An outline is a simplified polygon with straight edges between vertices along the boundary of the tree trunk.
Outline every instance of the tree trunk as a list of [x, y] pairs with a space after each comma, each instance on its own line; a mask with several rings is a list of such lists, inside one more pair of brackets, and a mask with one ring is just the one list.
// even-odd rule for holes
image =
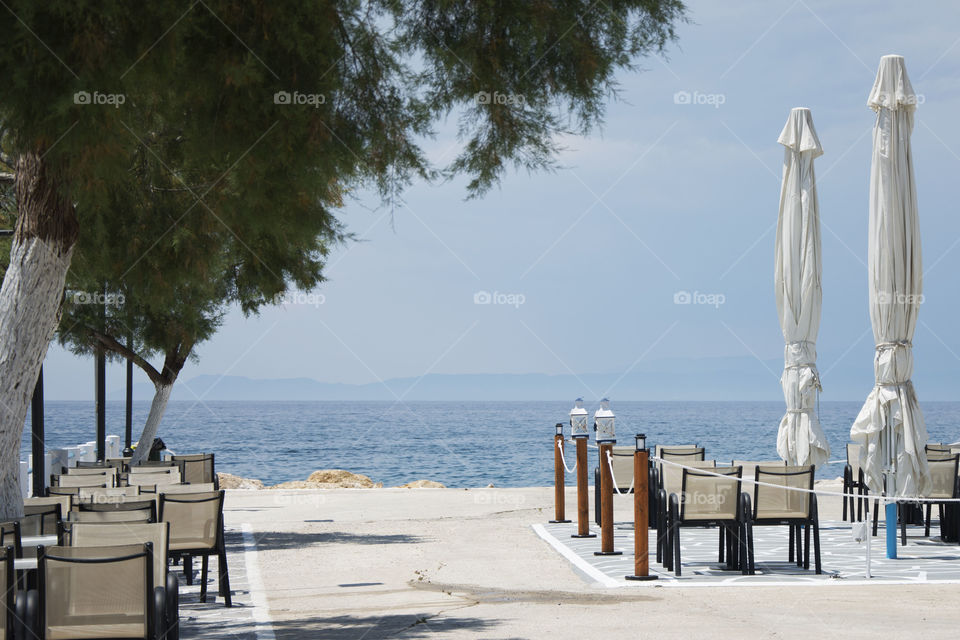
[[19, 157], [16, 181], [18, 217], [11, 247], [10, 264], [0, 289], [0, 418], [0, 519], [5, 520], [21, 516], [24, 510], [19, 480], [19, 451], [26, 415], [38, 374], [59, 319], [64, 285], [78, 231], [78, 225], [74, 209], [66, 198], [60, 181], [52, 175], [38, 154], [30, 153]]
[[173, 387], [174, 379], [168, 382], [155, 382], [155, 393], [146, 422], [130, 463], [132, 467], [147, 460], [153, 441], [156, 436], [160, 422], [165, 412]]

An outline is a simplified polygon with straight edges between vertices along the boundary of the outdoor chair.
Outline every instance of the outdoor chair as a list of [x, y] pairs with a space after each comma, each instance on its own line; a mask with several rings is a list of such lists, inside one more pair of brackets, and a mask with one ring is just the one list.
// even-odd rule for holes
[[78, 463], [76, 464], [96, 465], [94, 466], [85, 466], [67, 467], [62, 475], [113, 475], [116, 473], [114, 469], [101, 463]]
[[212, 483], [216, 489], [220, 489], [215, 469], [214, 453], [202, 453], [200, 454], [175, 455], [171, 457], [172, 461], [177, 464], [180, 471], [181, 478], [184, 483], [197, 484], [201, 484]]
[[106, 462], [97, 460], [98, 461], [76, 461], [76, 467], [68, 467], [68, 471], [70, 469], [84, 468], [91, 469], [103, 469], [108, 466]]
[[960, 541], [960, 520], [956, 513], [956, 504], [949, 501], [960, 497], [960, 478], [958, 478], [958, 463], [960, 455], [955, 454], [938, 458], [928, 458], [932, 488], [924, 497], [933, 500], [944, 500], [944, 502], [927, 502], [924, 523], [924, 536], [930, 536], [931, 513], [933, 504], [937, 504], [939, 508], [939, 518], [941, 539], [956, 541]]
[[940, 443], [927, 443], [925, 446], [925, 451], [928, 455], [932, 454], [937, 457], [948, 456], [951, 454], [951, 445]]
[[108, 471], [95, 474], [81, 475], [61, 474], [59, 475], [55, 474], [51, 475], [51, 486], [62, 487], [93, 487], [102, 486], [111, 487], [115, 486], [115, 478], [113, 473]]
[[[661, 464], [656, 466], [655, 480], [657, 484], [656, 491], [656, 499], [651, 508], [656, 514], [655, 523], [657, 534], [657, 551], [656, 558], [657, 562], [663, 562], [667, 539], [668, 507], [668, 499], [670, 494], [682, 491], [682, 481], [684, 468], [673, 464]], [[716, 465], [715, 461], [689, 460], [679, 464], [694, 468], [715, 469]]]
[[[789, 526], [788, 561], [793, 561], [795, 544], [797, 565], [809, 570], [810, 542], [811, 528], [813, 535], [816, 574], [822, 573], [818, 511], [816, 495], [812, 491], [814, 485], [815, 465], [803, 466], [786, 466], [757, 467], [754, 474], [758, 483], [754, 485], [752, 505], [747, 501], [746, 541], [748, 549], [747, 565], [749, 574], [754, 574], [753, 527], [758, 526]], [[801, 558], [801, 529], [805, 533]]]
[[[686, 527], [718, 526], [725, 534], [727, 569], [739, 569], [746, 574], [746, 543], [743, 531], [744, 518], [740, 494], [742, 469], [738, 467], [712, 468], [709, 473], [683, 468], [680, 493], [670, 493], [667, 522], [666, 551], [664, 558], [664, 566], [678, 577], [682, 574], [680, 529]], [[721, 539], [720, 556], [718, 561], [722, 562], [724, 557], [723, 539]]]
[[128, 470], [135, 473], [138, 472], [151, 472], [154, 470], [173, 468], [177, 468], [179, 470], [177, 463], [172, 460], [146, 460], [135, 466], [128, 466]]
[[[867, 499], [868, 491], [865, 481], [863, 471], [860, 465], [860, 456], [863, 446], [859, 444], [846, 444], [846, 464], [844, 468], [843, 483], [843, 493], [848, 495], [842, 499], [843, 506], [842, 515], [842, 521], [848, 521], [848, 504], [849, 506], [849, 521], [862, 521], [864, 505]], [[856, 516], [854, 516], [854, 508], [856, 504]], [[852, 494], [856, 492], [856, 499]]]
[[686, 450], [693, 449], [701, 449], [700, 445], [694, 444], [689, 444], [685, 445], [656, 445], [654, 449], [654, 457], [661, 457], [664, 451]]
[[99, 547], [151, 543], [153, 547], [153, 567], [154, 589], [163, 588], [166, 592], [166, 609], [164, 613], [164, 627], [168, 630], [164, 640], [176, 640], [179, 636], [179, 617], [178, 613], [179, 585], [176, 575], [168, 570], [169, 536], [169, 525], [165, 523], [127, 523], [122, 526], [111, 524], [97, 524], [73, 523], [65, 526], [61, 534], [61, 545], [77, 547]]
[[40, 547], [38, 555], [38, 589], [29, 591], [26, 598], [27, 637], [49, 640], [65, 640], [99, 638], [114, 638], [159, 640], [165, 637], [166, 592], [164, 588], [154, 588], [154, 569], [153, 544], [145, 544], [99, 547]]
[[54, 495], [46, 497], [31, 497], [24, 499], [24, 506], [31, 506], [55, 504], [60, 504], [61, 519], [70, 511], [73, 505], [73, 496], [69, 495]]
[[126, 482], [127, 486], [181, 484], [179, 469], [173, 468], [168, 472], [164, 471], [158, 472], [131, 472], [126, 477]]
[[174, 558], [183, 557], [184, 573], [188, 584], [192, 584], [192, 557], [202, 556], [200, 600], [206, 603], [209, 556], [216, 555], [218, 559], [218, 578], [219, 594], [224, 598], [226, 607], [232, 607], [232, 600], [224, 539], [223, 512], [224, 490], [212, 492], [172, 495], [163, 493], [159, 494], [159, 514], [161, 522], [170, 522], [170, 553]]
[[107, 466], [117, 469], [118, 472], [127, 470], [129, 463], [132, 458], [128, 457], [123, 457], [119, 458], [107, 458], [105, 462]]
[[[612, 451], [613, 485], [611, 490], [613, 494], [633, 493], [632, 482], [634, 478], [633, 466], [634, 446], [614, 446]], [[601, 526], [601, 511], [600, 507], [601, 499], [601, 468], [598, 464], [594, 471], [594, 487], [595, 521], [597, 525]], [[603, 465], [607, 463], [602, 461]]]
[[0, 547], [6, 548], [11, 546], [15, 552], [15, 557], [22, 557], [21, 536], [20, 522], [17, 520], [9, 520], [7, 521], [0, 521]]

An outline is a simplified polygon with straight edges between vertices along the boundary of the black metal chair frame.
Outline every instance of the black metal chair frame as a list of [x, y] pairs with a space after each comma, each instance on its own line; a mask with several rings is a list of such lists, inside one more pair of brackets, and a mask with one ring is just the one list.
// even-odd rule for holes
[[[668, 497], [662, 483], [663, 478], [662, 463], [653, 462], [654, 472], [649, 480], [651, 485], [649, 508], [653, 521], [652, 526], [656, 528], [657, 534], [657, 546], [656, 559], [658, 563], [663, 562], [664, 550], [665, 550], [668, 515]], [[674, 449], [666, 448], [660, 453], [667, 452], [673, 457], [686, 456], [700, 456], [692, 460], [700, 463], [705, 459], [705, 447], [697, 447], [688, 449]], [[672, 459], [671, 462], [683, 463]]]
[[224, 535], [223, 513], [224, 491], [219, 489], [218, 495], [200, 500], [190, 498], [188, 494], [159, 494], [159, 521], [164, 521], [164, 505], [169, 502], [180, 503], [192, 503], [219, 500], [216, 528], [217, 534], [215, 547], [211, 548], [171, 550], [170, 557], [175, 560], [182, 559], [185, 578], [188, 585], [192, 585], [192, 558], [200, 555], [202, 559], [201, 570], [201, 583], [200, 600], [205, 603], [207, 595], [207, 582], [209, 557], [216, 554], [218, 558], [218, 583], [219, 595], [224, 598], [226, 607], [232, 607], [232, 597], [229, 581], [229, 576]]
[[[854, 522], [854, 508], [856, 505], [856, 521], [859, 522], [863, 520], [863, 511], [866, 500], [868, 500], [869, 491], [866, 484], [862, 468], [858, 468], [857, 478], [853, 479], [853, 469], [848, 458], [844, 468], [843, 483], [843, 493], [849, 496], [842, 498], [842, 521], [848, 521], [848, 504], [849, 506], [849, 521]], [[856, 499], [852, 494], [856, 491]]]
[[[813, 493], [807, 493], [809, 502], [807, 518], [758, 518], [757, 496], [761, 486], [756, 483], [751, 508], [749, 496], [746, 501], [748, 517], [746, 524], [746, 533], [748, 553], [748, 574], [753, 575], [755, 571], [755, 559], [753, 541], [753, 526], [789, 526], [788, 561], [793, 562], [795, 553], [797, 567], [810, 568], [810, 540], [812, 528], [813, 537], [816, 574], [822, 574], [822, 565], [817, 496]], [[814, 486], [815, 466], [811, 465], [809, 471], [778, 472], [767, 469], [762, 471], [757, 467], [754, 476], [757, 482], [764, 482], [760, 475], [792, 476], [809, 474], [810, 478], [807, 490], [812, 491]], [[803, 545], [801, 550], [801, 531], [803, 535]]]

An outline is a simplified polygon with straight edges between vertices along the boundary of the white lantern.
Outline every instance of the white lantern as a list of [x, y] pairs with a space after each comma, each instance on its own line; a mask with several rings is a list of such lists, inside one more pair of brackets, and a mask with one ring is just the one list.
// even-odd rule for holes
[[570, 412], [570, 416], [571, 434], [573, 438], [589, 438], [588, 423], [588, 412], [583, 406], [583, 398], [576, 398], [575, 407]]
[[606, 398], [602, 398], [600, 408], [594, 413], [594, 424], [596, 432], [596, 439], [598, 443], [616, 443], [614, 424], [615, 416], [609, 407], [609, 400]]

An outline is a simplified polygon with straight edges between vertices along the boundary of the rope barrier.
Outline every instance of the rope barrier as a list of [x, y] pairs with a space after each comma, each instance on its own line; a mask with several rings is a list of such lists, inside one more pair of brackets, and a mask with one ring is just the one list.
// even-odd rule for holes
[[633, 491], [634, 486], [635, 478], [631, 480], [631, 484], [629, 488], [625, 492], [621, 492], [618, 488], [618, 484], [614, 475], [613, 467], [612, 462], [612, 456], [608, 450], [607, 455], [607, 461], [611, 476], [612, 483], [614, 491], [619, 495], [627, 495]]
[[[879, 500], [885, 504], [889, 502], [934, 503], [960, 503], [960, 498], [943, 498], [903, 497], [893, 497], [876, 494], [864, 495], [840, 492], [801, 488], [797, 487], [789, 487], [779, 484], [759, 481], [755, 479], [739, 478], [740, 482], [743, 483], [769, 487], [782, 490], [787, 490], [826, 496], [860, 499], [872, 499]], [[707, 468], [691, 467], [652, 455], [651, 459], [661, 463], [694, 471], [698, 474], [730, 479], [731, 476], [714, 472]]]
[[558, 439], [557, 441], [557, 445], [560, 450], [560, 455], [562, 464], [564, 468], [568, 474], [572, 474], [576, 470], [577, 466], [576, 459], [573, 469], [571, 469], [566, 465], [565, 460], [565, 454], [563, 445], [563, 441]]

